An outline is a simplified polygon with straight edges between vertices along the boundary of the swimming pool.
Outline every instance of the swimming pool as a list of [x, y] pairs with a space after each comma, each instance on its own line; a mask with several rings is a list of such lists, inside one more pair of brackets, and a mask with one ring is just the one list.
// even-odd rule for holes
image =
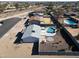
[[77, 23], [70, 19], [66, 19], [68, 20], [64, 20], [64, 23], [70, 25], [77, 25]]

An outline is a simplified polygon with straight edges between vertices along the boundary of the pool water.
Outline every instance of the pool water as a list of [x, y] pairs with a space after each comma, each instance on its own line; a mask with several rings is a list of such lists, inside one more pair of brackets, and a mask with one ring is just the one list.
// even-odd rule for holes
[[48, 28], [47, 32], [50, 33], [55, 33], [56, 27], [54, 26], [52, 26]]
[[64, 23], [70, 25], [77, 25], [77, 23], [70, 19], [66, 19], [68, 20], [64, 20]]

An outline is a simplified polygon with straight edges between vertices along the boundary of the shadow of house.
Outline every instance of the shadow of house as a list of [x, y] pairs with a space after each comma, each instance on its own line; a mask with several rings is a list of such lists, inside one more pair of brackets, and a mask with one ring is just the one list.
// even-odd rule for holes
[[22, 39], [21, 38], [23, 34], [22, 32], [18, 32], [16, 36], [17, 37], [15, 41], [14, 40], [14, 44], [18, 44], [22, 43]]
[[38, 55], [38, 42], [35, 42], [33, 45], [32, 51], [32, 55]]
[[[21, 38], [23, 34], [22, 32], [18, 32], [16, 36], [17, 37], [15, 41], [14, 40], [14, 44], [19, 44], [24, 43], [22, 39]], [[36, 43], [33, 43], [32, 54], [33, 55], [38, 55], [38, 42], [34, 42]]]

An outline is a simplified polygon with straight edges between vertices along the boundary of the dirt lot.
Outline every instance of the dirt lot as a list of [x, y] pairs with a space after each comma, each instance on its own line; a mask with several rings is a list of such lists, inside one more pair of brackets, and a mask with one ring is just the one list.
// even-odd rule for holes
[[4, 18], [8, 16], [12, 16], [18, 14], [25, 12], [27, 10], [23, 10], [21, 11], [16, 11], [4, 13], [0, 14], [0, 18]]

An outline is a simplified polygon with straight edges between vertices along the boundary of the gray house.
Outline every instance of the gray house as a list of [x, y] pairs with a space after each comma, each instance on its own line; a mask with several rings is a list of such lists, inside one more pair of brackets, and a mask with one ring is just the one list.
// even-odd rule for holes
[[24, 41], [22, 42], [37, 42], [39, 40], [40, 36], [41, 27], [37, 25], [29, 25], [25, 30], [25, 31], [21, 39]]

